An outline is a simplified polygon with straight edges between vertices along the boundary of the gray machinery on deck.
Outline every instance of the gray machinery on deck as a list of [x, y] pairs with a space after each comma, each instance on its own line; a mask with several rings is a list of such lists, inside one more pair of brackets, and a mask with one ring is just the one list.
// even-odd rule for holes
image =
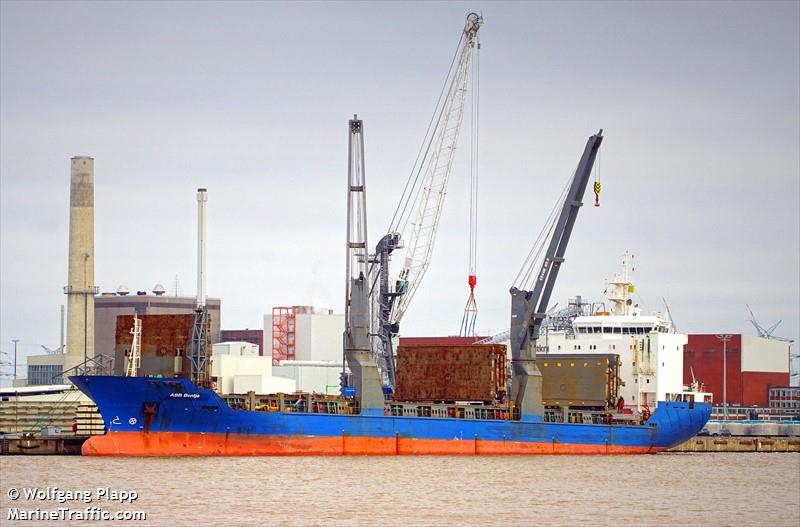
[[[565, 260], [564, 256], [593, 166], [603, 137], [601, 130], [588, 139], [584, 152], [569, 185], [559, 214], [555, 223], [548, 221], [539, 239], [543, 241], [546, 233], [552, 231], [552, 235], [541, 265], [537, 265], [543, 245], [535, 244], [510, 290], [511, 298], [511, 311], [510, 334], [512, 377], [512, 400], [520, 412], [522, 419], [543, 415], [541, 374], [536, 365], [535, 348], [542, 322], [546, 316], [547, 307], [561, 265]], [[532, 284], [533, 290], [525, 290]], [[532, 273], [538, 269], [537, 275]]]

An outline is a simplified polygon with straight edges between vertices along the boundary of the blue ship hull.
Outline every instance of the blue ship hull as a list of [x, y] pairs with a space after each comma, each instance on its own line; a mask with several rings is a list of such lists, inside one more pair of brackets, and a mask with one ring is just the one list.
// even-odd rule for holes
[[188, 380], [105, 376], [77, 376], [70, 379], [96, 403], [106, 424], [107, 434], [90, 438], [83, 446], [84, 455], [174, 456], [179, 455], [384, 455], [409, 454], [638, 454], [659, 452], [686, 441], [700, 431], [710, 417], [711, 405], [704, 403], [660, 402], [650, 418], [642, 425], [553, 423], [533, 419], [507, 420], [395, 416], [379, 414], [358, 415], [253, 411], [232, 409], [213, 391], [197, 387]]

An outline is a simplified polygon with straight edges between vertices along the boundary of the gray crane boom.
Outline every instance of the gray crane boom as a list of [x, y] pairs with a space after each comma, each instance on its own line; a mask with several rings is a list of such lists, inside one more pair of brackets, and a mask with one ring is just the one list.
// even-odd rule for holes
[[[343, 335], [343, 364], [348, 366], [352, 374], [352, 385], [359, 400], [362, 413], [383, 413], [383, 396], [378, 369], [370, 353], [369, 341], [370, 325], [370, 309], [368, 287], [367, 217], [363, 122], [355, 116], [349, 121], [347, 209], [346, 276], [345, 303], [345, 327]], [[342, 377], [343, 390], [346, 378], [344, 370]]]
[[510, 339], [513, 371], [513, 398], [522, 415], [541, 415], [541, 375], [535, 364], [535, 343], [538, 338], [540, 326], [546, 315], [547, 306], [561, 265], [564, 261], [564, 256], [585, 191], [602, 138], [602, 130], [589, 138], [584, 151], [574, 175], [556, 223], [549, 245], [532, 291], [521, 290], [513, 287], [509, 290], [512, 298]]

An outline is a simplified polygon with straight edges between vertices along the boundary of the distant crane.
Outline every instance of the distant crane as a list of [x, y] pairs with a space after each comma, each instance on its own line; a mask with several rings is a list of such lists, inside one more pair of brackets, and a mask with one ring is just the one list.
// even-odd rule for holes
[[662, 301], [663, 301], [668, 318], [673, 329], [677, 332], [677, 328], [674, 321], [670, 308], [665, 297], [662, 297]]
[[773, 333], [782, 321], [781, 319], [768, 328], [765, 328], [757, 322], [756, 318], [752, 310], [748, 304], [745, 304], [749, 312], [751, 317], [749, 320], [753, 325], [758, 333], [759, 337], [776, 340], [787, 342], [794, 342], [790, 339], [781, 337], [773, 336]]
[[[458, 47], [418, 154], [387, 232], [380, 240], [370, 258], [369, 276], [372, 317], [371, 349], [380, 368], [384, 385], [393, 387], [395, 380], [393, 340], [399, 333], [399, 326], [430, 264], [445, 195], [461, 128], [473, 53], [478, 48], [477, 33], [484, 19], [476, 13], [469, 13], [459, 40]], [[389, 269], [392, 253], [405, 245], [406, 249], [402, 268], [394, 284], [389, 283]]]

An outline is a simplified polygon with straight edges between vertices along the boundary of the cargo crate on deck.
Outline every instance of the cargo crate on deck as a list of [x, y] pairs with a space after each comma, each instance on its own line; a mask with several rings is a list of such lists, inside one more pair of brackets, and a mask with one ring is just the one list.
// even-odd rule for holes
[[502, 345], [488, 345], [407, 346], [399, 346], [397, 352], [397, 369], [394, 400], [419, 401], [489, 401], [500, 400], [505, 397], [507, 381], [506, 356], [506, 347]]

